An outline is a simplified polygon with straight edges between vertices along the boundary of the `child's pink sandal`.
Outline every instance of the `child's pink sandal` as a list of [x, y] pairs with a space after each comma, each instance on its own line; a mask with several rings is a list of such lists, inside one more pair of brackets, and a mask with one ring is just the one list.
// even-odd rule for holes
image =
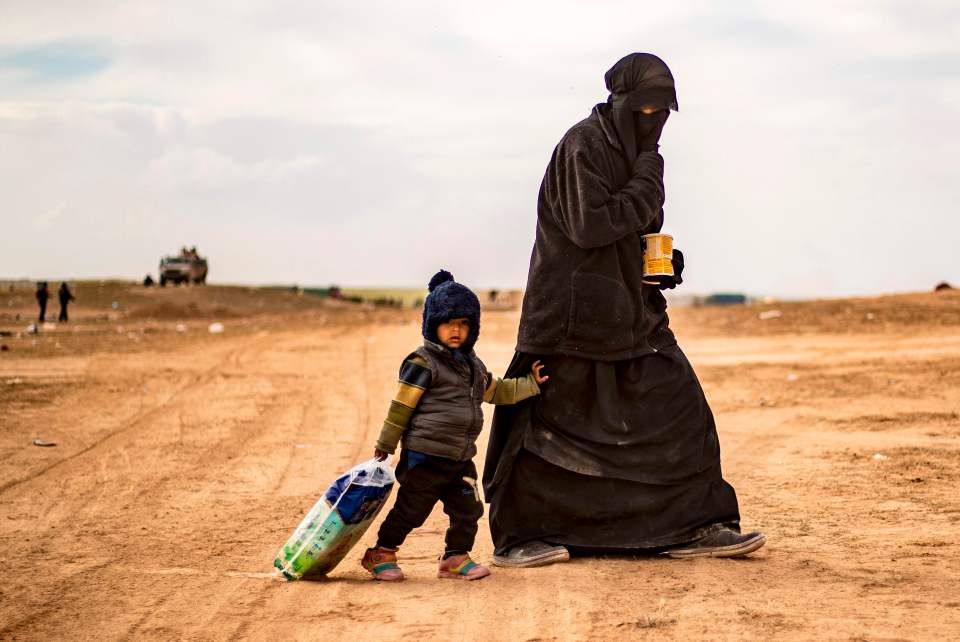
[[440, 559], [438, 570], [438, 578], [453, 579], [478, 580], [491, 574], [487, 567], [478, 564], [473, 561], [467, 553], [462, 555], [455, 555], [445, 559]]
[[397, 563], [397, 558], [396, 551], [380, 548], [368, 548], [361, 561], [361, 565], [373, 575], [374, 579], [382, 581], [400, 581], [404, 579], [404, 575]]

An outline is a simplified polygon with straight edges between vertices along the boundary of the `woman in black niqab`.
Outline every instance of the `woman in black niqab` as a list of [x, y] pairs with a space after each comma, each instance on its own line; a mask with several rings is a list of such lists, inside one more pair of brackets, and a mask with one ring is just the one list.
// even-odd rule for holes
[[662, 294], [642, 279], [642, 235], [659, 231], [663, 221], [663, 158], [658, 154], [660, 136], [670, 111], [678, 108], [672, 73], [660, 57], [637, 52], [621, 59], [604, 75], [610, 98], [567, 132], [555, 150], [545, 174], [538, 202], [538, 224], [515, 356], [506, 376], [528, 371], [534, 359], [544, 360], [552, 379], [539, 396], [516, 406], [496, 408], [483, 479], [495, 549], [494, 563], [503, 566], [536, 566], [568, 558], [568, 551], [668, 550], [674, 556], [732, 556], [754, 550], [763, 544], [762, 534], [739, 534], [739, 507], [734, 489], [722, 478], [719, 445], [714, 420], [695, 373], [671, 333]]

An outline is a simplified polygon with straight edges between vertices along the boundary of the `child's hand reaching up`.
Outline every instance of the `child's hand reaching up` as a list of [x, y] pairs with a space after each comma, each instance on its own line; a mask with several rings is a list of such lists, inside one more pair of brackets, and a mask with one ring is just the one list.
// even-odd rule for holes
[[549, 376], [541, 376], [541, 372], [544, 367], [544, 365], [538, 360], [533, 363], [531, 370], [533, 374], [534, 379], [538, 385], [542, 385], [545, 382], [549, 380]]

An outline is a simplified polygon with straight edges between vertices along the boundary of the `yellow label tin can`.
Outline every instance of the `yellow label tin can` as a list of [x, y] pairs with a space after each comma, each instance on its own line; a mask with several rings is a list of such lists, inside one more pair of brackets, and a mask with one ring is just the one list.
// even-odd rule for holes
[[643, 262], [643, 282], [652, 285], [658, 285], [660, 277], [673, 277], [674, 273], [672, 261], [673, 247], [673, 236], [668, 234], [648, 234], [642, 236], [644, 241]]

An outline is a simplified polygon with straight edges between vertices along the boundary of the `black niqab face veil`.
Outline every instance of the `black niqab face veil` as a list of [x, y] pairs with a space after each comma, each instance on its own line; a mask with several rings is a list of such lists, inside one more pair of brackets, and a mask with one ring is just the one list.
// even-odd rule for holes
[[[647, 53], [632, 53], [619, 60], [605, 75], [606, 88], [611, 92], [607, 102], [611, 105], [612, 117], [617, 133], [628, 159], [632, 164], [638, 153], [638, 137], [636, 112], [646, 109], [678, 111], [674, 79], [667, 65], [657, 56]], [[666, 119], [666, 113], [641, 117], [641, 123], [649, 121], [651, 131], [641, 131], [640, 134], [644, 139], [655, 133], [657, 139]]]

